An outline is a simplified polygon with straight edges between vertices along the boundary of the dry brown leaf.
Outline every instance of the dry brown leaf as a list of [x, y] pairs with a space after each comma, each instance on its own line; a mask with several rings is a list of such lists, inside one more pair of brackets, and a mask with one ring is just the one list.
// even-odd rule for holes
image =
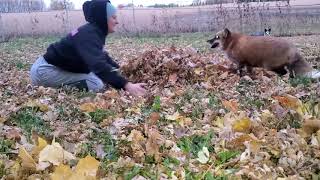
[[157, 123], [160, 119], [161, 118], [159, 113], [155, 112], [154, 112], [150, 114], [149, 121], [151, 125], [153, 125]]
[[169, 82], [174, 84], [175, 83], [177, 82], [178, 78], [177, 74], [175, 72], [173, 75], [172, 73], [169, 77]]
[[165, 143], [164, 139], [161, 135], [157, 129], [153, 128], [152, 128], [148, 130], [148, 137], [146, 145], [146, 151], [147, 155], [154, 156], [156, 161], [159, 161], [161, 156], [159, 151], [160, 146]]
[[288, 95], [288, 94], [284, 96], [274, 96], [273, 98], [279, 101], [281, 105], [287, 108], [289, 108], [295, 110], [299, 109], [302, 105], [302, 102], [297, 98], [291, 95]]
[[222, 103], [225, 108], [233, 112], [237, 112], [238, 110], [238, 106], [239, 106], [237, 102], [238, 101], [232, 100], [229, 101], [223, 100]]
[[85, 103], [81, 105], [80, 106], [80, 110], [84, 112], [91, 113], [89, 112], [93, 112], [97, 110], [97, 106], [95, 104], [91, 103]]
[[20, 131], [15, 128], [11, 128], [9, 129], [4, 133], [6, 134], [4, 134], [7, 139], [19, 141], [20, 140], [22, 135]]
[[302, 128], [302, 130], [310, 136], [311, 135], [314, 133], [316, 133], [319, 129], [320, 131], [320, 120], [307, 120], [303, 123]]

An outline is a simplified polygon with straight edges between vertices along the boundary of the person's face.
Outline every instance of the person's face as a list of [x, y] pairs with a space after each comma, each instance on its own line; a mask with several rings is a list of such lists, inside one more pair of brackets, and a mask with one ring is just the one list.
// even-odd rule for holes
[[120, 23], [118, 22], [117, 18], [117, 17], [118, 16], [115, 15], [111, 16], [108, 20], [108, 24], [107, 22], [108, 26], [108, 33], [112, 33], [115, 32], [115, 26]]

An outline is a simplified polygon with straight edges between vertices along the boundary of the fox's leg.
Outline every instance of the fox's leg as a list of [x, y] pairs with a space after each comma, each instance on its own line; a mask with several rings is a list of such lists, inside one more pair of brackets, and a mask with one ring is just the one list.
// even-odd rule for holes
[[284, 65], [282, 66], [271, 70], [277, 73], [278, 75], [282, 76], [288, 73], [289, 72], [291, 76], [292, 72], [291, 73], [290, 68], [286, 65]]
[[241, 78], [244, 74], [244, 72], [243, 71], [245, 66], [246, 68], [246, 65], [241, 63], [239, 63], [237, 68], [237, 72], [236, 72]]

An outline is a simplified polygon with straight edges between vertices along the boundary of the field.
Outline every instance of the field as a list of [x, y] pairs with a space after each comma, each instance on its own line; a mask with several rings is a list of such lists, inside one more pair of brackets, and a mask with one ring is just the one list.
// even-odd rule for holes
[[[252, 33], [262, 31], [267, 27], [271, 27], [273, 35], [283, 36], [319, 34], [320, 24], [320, 4], [315, 0], [296, 0], [290, 2], [290, 7], [284, 2], [261, 3], [227, 4], [210, 6], [167, 8], [136, 8], [134, 11], [129, 8], [119, 10], [118, 17], [120, 23], [117, 32], [122, 35], [140, 35], [144, 36], [147, 35], [156, 36], [164, 34], [178, 34], [182, 32], [210, 32], [219, 30], [225, 26], [233, 30], [248, 33]], [[45, 12], [15, 13], [0, 14], [0, 37], [4, 41], [13, 37], [30, 36], [65, 34], [80, 25], [85, 23], [82, 11], [49, 11]]]
[[[286, 76], [281, 77], [261, 69], [255, 69], [253, 74], [241, 77], [226, 70], [225, 66], [230, 64], [220, 51], [210, 49], [206, 41], [212, 33], [183, 33], [173, 36], [127, 38], [116, 36], [108, 37], [106, 49], [122, 66], [122, 73], [134, 81], [148, 83], [148, 96], [143, 98], [132, 97], [124, 92], [111, 89], [99, 94], [66, 89], [55, 89], [30, 86], [29, 68], [38, 56], [43, 54], [47, 46], [58, 39], [57, 37], [25, 38], [14, 39], [0, 44], [0, 155], [0, 177], [7, 179], [49, 179], [49, 177], [63, 179], [85, 177], [89, 179], [95, 176], [106, 179], [204, 179], [208, 180], [219, 179], [320, 179], [320, 119], [320, 84], [305, 78], [292, 79]], [[289, 37], [285, 38], [297, 45], [306, 59], [316, 68], [320, 69], [320, 35]]]

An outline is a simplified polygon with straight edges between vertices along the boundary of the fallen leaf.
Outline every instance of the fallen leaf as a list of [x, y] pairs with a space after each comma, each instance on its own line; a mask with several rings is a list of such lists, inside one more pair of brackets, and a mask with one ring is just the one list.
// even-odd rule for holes
[[312, 134], [318, 131], [319, 129], [320, 131], [320, 120], [306, 120], [304, 123], [303, 121], [302, 130], [310, 136]]
[[40, 111], [45, 112], [49, 111], [49, 109], [48, 105], [41, 103], [36, 100], [29, 100], [31, 101], [27, 102], [26, 106], [31, 107], [36, 107], [40, 109]]
[[146, 144], [146, 151], [147, 155], [154, 156], [156, 161], [159, 161], [160, 159], [160, 146], [165, 143], [164, 139], [161, 135], [157, 129], [151, 128], [150, 130], [149, 128], [147, 135], [148, 133], [148, 138]]
[[194, 71], [196, 75], [201, 75], [203, 71], [203, 69], [201, 68], [196, 68]]
[[11, 128], [9, 129], [4, 133], [6, 134], [4, 134], [7, 139], [19, 141], [20, 140], [22, 135], [20, 131], [19, 131], [15, 128]]
[[59, 165], [65, 161], [67, 161], [75, 159], [75, 157], [70, 153], [64, 150], [59, 143], [54, 142], [54, 139], [51, 145], [47, 145], [39, 154], [39, 162], [46, 162], [46, 161], [51, 163], [54, 165]]
[[237, 102], [235, 100], [231, 100], [229, 101], [223, 100], [222, 103], [225, 108], [233, 112], [237, 112], [238, 110], [238, 106], [239, 106]]
[[177, 82], [178, 78], [177, 74], [175, 72], [173, 75], [172, 73], [169, 77], [169, 82], [174, 84], [175, 83]]
[[33, 170], [37, 169], [36, 168], [36, 163], [29, 153], [26, 151], [24, 147], [20, 147], [18, 156], [21, 158], [22, 162], [22, 167], [27, 168]]
[[157, 121], [161, 119], [159, 118], [161, 118], [159, 113], [155, 112], [154, 112], [150, 114], [149, 121], [151, 125], [157, 124], [156, 123]]
[[31, 154], [35, 156], [38, 156], [41, 151], [48, 145], [46, 141], [40, 137], [37, 138], [37, 143], [38, 145], [34, 147]]
[[48, 162], [39, 162], [36, 167], [36, 170], [39, 171], [43, 171], [52, 165]]
[[248, 118], [245, 118], [238, 120], [234, 122], [232, 126], [234, 131], [236, 132], [249, 133], [251, 132], [251, 126], [252, 124], [250, 119]]
[[182, 117], [178, 119], [177, 120], [178, 124], [183, 127], [192, 125], [193, 122], [191, 118]]
[[295, 110], [299, 109], [302, 105], [302, 102], [297, 98], [291, 95], [288, 95], [288, 94], [284, 96], [274, 96], [273, 98], [279, 101], [280, 104], [285, 107], [288, 108]]
[[98, 107], [94, 104], [92, 103], [85, 103], [81, 105], [80, 104], [80, 109], [81, 111], [89, 113], [92, 112], [96, 111]]
[[6, 119], [1, 117], [0, 118], [0, 124], [4, 124], [2, 123], [6, 122]]
[[54, 180], [69, 180], [72, 175], [73, 172], [71, 170], [69, 166], [63, 164], [59, 164], [61, 165], [57, 166], [52, 174], [50, 174], [51, 179]]
[[71, 179], [75, 179], [74, 176], [75, 175], [79, 177], [87, 177], [84, 179], [96, 178], [97, 173], [100, 163], [100, 162], [96, 160], [96, 159], [89, 155], [84, 158], [79, 160], [79, 161], [75, 169], [75, 171], [73, 175], [72, 174]]
[[197, 159], [200, 163], [205, 164], [209, 161], [209, 152], [207, 147], [203, 147], [202, 150], [197, 153], [198, 157]]
[[176, 112], [172, 115], [166, 115], [166, 119], [169, 120], [175, 121], [179, 119], [181, 116], [179, 113], [180, 112]]

